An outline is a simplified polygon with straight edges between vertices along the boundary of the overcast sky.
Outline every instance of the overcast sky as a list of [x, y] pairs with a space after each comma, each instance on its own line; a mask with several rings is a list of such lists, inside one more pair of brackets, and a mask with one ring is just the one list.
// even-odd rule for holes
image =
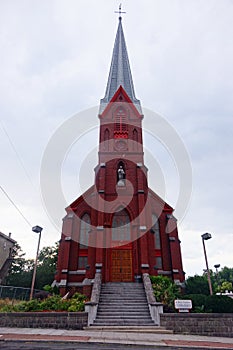
[[[201, 237], [203, 232], [210, 232], [213, 238], [206, 243], [210, 267], [218, 263], [232, 268], [233, 220], [233, 167], [232, 160], [233, 140], [232, 136], [233, 128], [233, 71], [232, 67], [233, 57], [233, 2], [229, 0], [124, 0], [121, 8], [127, 12], [123, 19], [123, 24], [136, 93], [144, 108], [160, 114], [179, 135], [189, 155], [193, 173], [192, 195], [185, 216], [180, 217], [179, 232], [181, 242], [184, 270], [188, 275], [201, 274], [205, 266]], [[119, 17], [114, 12], [120, 6], [117, 0], [67, 0], [33, 0], [1, 0], [0, 5], [0, 132], [1, 179], [0, 184], [28, 220], [30, 225], [19, 214], [4, 193], [0, 190], [0, 231], [6, 234], [10, 232], [30, 258], [35, 258], [37, 237], [29, 227], [37, 224], [43, 227], [42, 246], [52, 245], [60, 239], [62, 219], [66, 211], [61, 207], [60, 228], [52, 222], [42, 201], [40, 183], [41, 162], [47, 146], [57, 129], [74, 115], [97, 106], [104, 95]], [[80, 168], [90, 169], [81, 190], [87, 189], [94, 181], [93, 169], [97, 161], [96, 152], [92, 149], [92, 156], [87, 156], [98, 140], [98, 132], [95, 128], [89, 135], [90, 139], [89, 152], [87, 142], [73, 145], [67, 153], [62, 168], [62, 187], [68, 204], [81, 194], [78, 182]], [[160, 183], [156, 181], [156, 167], [150, 153], [156, 158], [165, 179], [166, 187], [165, 199], [176, 208], [179, 185], [179, 178], [172, 157], [160, 143], [156, 145], [145, 130], [144, 137], [146, 152], [145, 162], [149, 169], [149, 186], [161, 195]], [[98, 125], [97, 108], [93, 112], [93, 125]], [[148, 129], [147, 118], [146, 112], [144, 122]], [[88, 164], [83, 165], [84, 158], [88, 158]]]

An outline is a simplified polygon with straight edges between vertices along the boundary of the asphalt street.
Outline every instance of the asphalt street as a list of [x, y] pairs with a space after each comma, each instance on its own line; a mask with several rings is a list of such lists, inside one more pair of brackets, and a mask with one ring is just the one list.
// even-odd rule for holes
[[[44, 350], [153, 350], [158, 349], [165, 350], [182, 350], [187, 349], [187, 347], [177, 346], [178, 347], [160, 346], [147, 346], [120, 344], [95, 343], [69, 342], [46, 342], [38, 341], [40, 342], [32, 341], [0, 341], [0, 349], [3, 350], [39, 350], [37, 349]], [[195, 350], [200, 349], [200, 347], [188, 347], [189, 350]], [[227, 348], [223, 349], [221, 346], [221, 350], [227, 350]], [[218, 349], [212, 347], [210, 349]]]

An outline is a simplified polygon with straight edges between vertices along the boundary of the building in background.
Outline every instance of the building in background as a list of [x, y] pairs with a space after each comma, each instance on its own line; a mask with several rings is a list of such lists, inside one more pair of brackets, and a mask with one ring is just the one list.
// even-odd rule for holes
[[177, 228], [176, 220], [173, 215], [173, 208], [169, 205], [148, 187], [147, 174], [148, 169], [144, 163], [142, 128], [143, 116], [140, 101], [136, 98], [122, 25], [122, 20], [120, 16], [113, 52], [109, 76], [105, 95], [100, 104], [99, 116], [100, 124], [99, 160], [95, 170], [95, 184], [66, 209], [67, 214], [63, 220], [63, 226], [59, 249], [56, 281], [62, 294], [72, 290], [85, 291], [85, 286], [90, 285], [96, 271], [101, 271], [103, 282], [137, 282], [141, 280], [143, 273], [167, 276], [178, 284], [184, 281], [180, 244]]
[[1, 232], [0, 233], [0, 284], [2, 284], [4, 280], [4, 279], [7, 275], [11, 264], [12, 262], [12, 252], [13, 248], [16, 243], [16, 241], [11, 238], [11, 233], [9, 233], [9, 236], [6, 235]]

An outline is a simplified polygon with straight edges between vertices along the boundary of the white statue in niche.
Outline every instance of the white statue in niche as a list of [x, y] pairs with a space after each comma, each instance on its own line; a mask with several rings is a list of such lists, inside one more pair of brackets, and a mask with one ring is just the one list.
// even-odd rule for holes
[[125, 172], [122, 165], [120, 165], [118, 169], [118, 180], [117, 185], [120, 186], [125, 186]]

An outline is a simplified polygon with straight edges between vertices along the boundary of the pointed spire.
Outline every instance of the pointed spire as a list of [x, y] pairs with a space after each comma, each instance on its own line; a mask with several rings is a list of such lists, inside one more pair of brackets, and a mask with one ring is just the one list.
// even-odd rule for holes
[[115, 41], [112, 58], [110, 70], [105, 96], [100, 103], [100, 114], [104, 110], [106, 106], [111, 100], [113, 96], [120, 86], [122, 86], [128, 95], [139, 111], [141, 113], [140, 101], [136, 98], [134, 88], [132, 76], [129, 61], [126, 44], [123, 31], [122, 22], [122, 18], [120, 15], [119, 19], [119, 23]]

